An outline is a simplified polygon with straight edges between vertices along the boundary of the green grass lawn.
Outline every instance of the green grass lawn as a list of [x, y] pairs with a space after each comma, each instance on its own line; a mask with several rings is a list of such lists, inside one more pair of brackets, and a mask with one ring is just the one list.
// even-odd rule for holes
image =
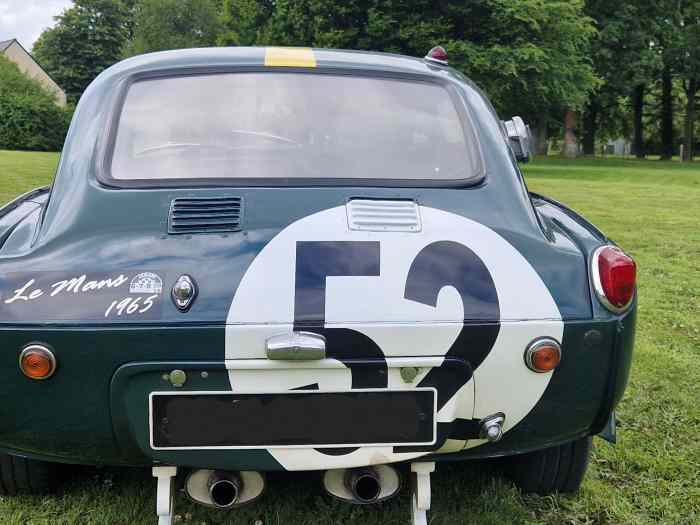
[[[575, 497], [524, 497], [507, 482], [495, 476], [489, 465], [461, 463], [440, 466], [434, 480], [432, 524], [649, 524], [653, 523], [700, 524], [700, 165], [685, 165], [675, 162], [587, 159], [573, 162], [547, 158], [525, 166], [529, 188], [565, 202], [592, 221], [636, 258], [639, 266], [639, 310], [637, 344], [630, 385], [617, 413], [620, 421], [617, 447], [598, 440], [591, 467], [581, 492]], [[81, 468], [74, 470], [61, 493], [55, 497], [0, 499], [0, 524], [30, 524], [153, 524], [155, 484], [147, 470]], [[268, 491], [260, 502], [231, 513], [212, 511], [187, 502], [182, 495], [176, 498], [180, 524], [253, 524], [259, 519], [264, 525], [356, 523], [362, 525], [407, 523], [410, 517], [407, 493], [379, 507], [356, 507], [334, 501], [322, 494], [317, 475], [280, 474], [271, 476]], [[0, 201], [6, 201], [16, 194], [50, 181], [58, 159], [56, 154], [0, 152]]]
[[7, 202], [19, 194], [39, 186], [50, 184], [57, 166], [59, 157], [56, 153], [25, 152], [0, 150], [0, 204]]

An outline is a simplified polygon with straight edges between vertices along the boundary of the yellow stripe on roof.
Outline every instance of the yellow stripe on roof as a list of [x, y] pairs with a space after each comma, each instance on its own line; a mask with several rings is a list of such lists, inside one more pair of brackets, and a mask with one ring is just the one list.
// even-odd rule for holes
[[297, 67], [316, 67], [316, 61], [314, 53], [311, 48], [296, 48], [274, 47], [267, 47], [265, 54], [265, 66]]

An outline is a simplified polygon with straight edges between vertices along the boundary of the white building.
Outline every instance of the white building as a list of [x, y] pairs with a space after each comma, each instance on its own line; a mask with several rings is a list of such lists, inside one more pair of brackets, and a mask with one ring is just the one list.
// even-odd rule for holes
[[66, 106], [66, 94], [60, 87], [36, 61], [15, 38], [10, 40], [0, 41], [0, 53], [13, 62], [17, 64], [22, 72], [26, 75], [38, 81], [46, 90], [55, 95], [56, 103], [60, 106]]

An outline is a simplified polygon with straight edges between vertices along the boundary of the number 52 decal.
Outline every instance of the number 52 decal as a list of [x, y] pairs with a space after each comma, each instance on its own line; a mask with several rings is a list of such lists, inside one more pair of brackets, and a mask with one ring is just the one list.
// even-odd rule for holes
[[[381, 388], [387, 386], [386, 368], [362, 366], [352, 358], [360, 355], [366, 359], [384, 360], [384, 353], [372, 339], [358, 331], [347, 328], [325, 328], [326, 277], [335, 276], [380, 276], [380, 242], [373, 241], [297, 241], [296, 246], [296, 260], [294, 314], [294, 329], [319, 333], [327, 338], [327, 356], [342, 361], [350, 368], [352, 375], [352, 388]], [[490, 273], [481, 259], [465, 245], [452, 241], [438, 241], [429, 244], [418, 253], [412, 262], [405, 283], [404, 299], [436, 308], [439, 291], [446, 286], [453, 286], [461, 296], [464, 313], [464, 323], [458, 336], [449, 349], [445, 349], [445, 356], [466, 359], [474, 370], [482, 362], [493, 346], [499, 331], [499, 306], [496, 288]], [[418, 386], [440, 383], [438, 410], [471, 378], [466, 377], [456, 381], [447, 377], [451, 372], [438, 367], [431, 370]]]

